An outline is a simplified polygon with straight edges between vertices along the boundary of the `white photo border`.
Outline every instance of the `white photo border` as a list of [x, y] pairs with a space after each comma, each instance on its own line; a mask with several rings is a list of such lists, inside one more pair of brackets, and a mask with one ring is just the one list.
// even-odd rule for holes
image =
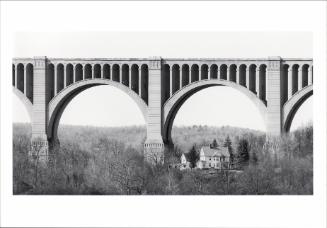
[[[99, 227], [108, 226], [152, 226], [249, 227], [325, 227], [326, 221], [326, 79], [326, 2], [295, 1], [291, 2], [244, 2], [111, 2], [59, 2], [1, 2], [1, 153], [1, 226], [57, 226], [77, 226], [82, 227], [95, 226]], [[11, 81], [11, 67], [13, 44], [13, 34], [18, 31], [32, 31], [39, 32], [64, 31], [230, 31], [312, 31], [314, 39], [313, 49], [315, 83], [314, 88], [314, 195], [310, 196], [12, 196], [12, 109], [11, 98], [12, 94]]]

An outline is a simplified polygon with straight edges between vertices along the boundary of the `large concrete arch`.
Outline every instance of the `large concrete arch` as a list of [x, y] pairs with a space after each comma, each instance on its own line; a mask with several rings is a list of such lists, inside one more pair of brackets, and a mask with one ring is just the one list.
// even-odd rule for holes
[[13, 91], [16, 96], [21, 100], [27, 111], [29, 116], [30, 120], [32, 120], [33, 114], [32, 116], [33, 112], [33, 105], [29, 99], [19, 90], [17, 88], [13, 87]]
[[171, 135], [171, 131], [174, 120], [177, 113], [180, 108], [187, 99], [197, 92], [203, 89], [214, 86], [227, 86], [235, 89], [246, 95], [255, 105], [259, 110], [263, 118], [264, 122], [266, 122], [267, 108], [264, 102], [261, 100], [253, 93], [245, 87], [230, 81], [217, 79], [212, 79], [208, 80], [197, 81], [192, 83], [186, 86], [180, 90], [176, 93], [169, 99], [165, 103], [163, 107], [163, 125], [162, 134], [164, 143], [168, 144], [172, 143]]
[[96, 78], [98, 79], [93, 79], [75, 82], [76, 83], [72, 84], [64, 89], [51, 100], [48, 107], [48, 121], [47, 134], [49, 140], [57, 140], [57, 130], [61, 116], [66, 107], [73, 98], [80, 93], [85, 90], [92, 87], [102, 85], [109, 85], [119, 89], [124, 92], [135, 101], [141, 112], [144, 118], [145, 122], [147, 122], [147, 113], [148, 111], [146, 103], [138, 96], [138, 94], [131, 90], [127, 87], [121, 83], [106, 79]]
[[283, 131], [285, 132], [289, 132], [291, 125], [291, 124], [296, 113], [299, 108], [304, 102], [304, 101], [312, 95], [313, 95], [313, 86], [312, 84], [308, 86], [307, 86], [294, 94], [284, 105], [283, 108]]

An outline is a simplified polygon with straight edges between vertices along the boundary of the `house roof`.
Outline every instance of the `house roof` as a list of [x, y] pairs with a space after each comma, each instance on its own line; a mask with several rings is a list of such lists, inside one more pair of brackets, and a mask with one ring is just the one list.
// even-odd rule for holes
[[205, 146], [201, 148], [201, 149], [206, 157], [209, 156], [222, 156], [229, 157], [230, 155], [228, 151], [228, 148], [226, 147], [210, 148], [209, 146]]

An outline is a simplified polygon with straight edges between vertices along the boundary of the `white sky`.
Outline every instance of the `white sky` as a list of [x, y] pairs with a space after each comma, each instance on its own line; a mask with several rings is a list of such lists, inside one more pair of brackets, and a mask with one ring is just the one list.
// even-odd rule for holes
[[[90, 57], [94, 58], [107, 57], [147, 57], [151, 56], [172, 57], [218, 57], [243, 58], [276, 56], [287, 57], [297, 57], [301, 58], [312, 57], [312, 34], [305, 32], [178, 32], [87, 32], [62, 33], [22, 33], [17, 33], [15, 40], [14, 57], [46, 56], [51, 57]], [[225, 87], [213, 87], [201, 91], [189, 98], [181, 108], [176, 117], [174, 125], [184, 125], [203, 124], [217, 126], [227, 125], [251, 128], [261, 130], [266, 130], [259, 112], [253, 103], [244, 95], [234, 89]], [[101, 86], [86, 90], [73, 99], [64, 112], [60, 122], [62, 124], [109, 126], [120, 126], [145, 124], [143, 118], [135, 103], [126, 94], [115, 88], [108, 86]], [[291, 129], [312, 120], [312, 98], [309, 98], [298, 111], [293, 122]], [[29, 122], [27, 113], [20, 101], [13, 94], [14, 122]]]

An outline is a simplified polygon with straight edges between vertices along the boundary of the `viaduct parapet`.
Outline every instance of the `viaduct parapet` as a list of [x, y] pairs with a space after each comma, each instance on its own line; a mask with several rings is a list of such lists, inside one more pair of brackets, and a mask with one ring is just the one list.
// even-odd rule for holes
[[49, 148], [58, 143], [57, 130], [61, 116], [65, 108], [74, 97], [88, 88], [100, 85], [111, 85], [123, 91], [135, 101], [142, 113], [147, 126], [147, 137], [144, 147], [144, 151], [146, 159], [154, 162], [163, 161], [163, 153], [165, 146], [172, 145], [171, 132], [174, 119], [179, 109], [188, 98], [198, 91], [213, 86], [229, 86], [241, 92], [252, 100], [260, 112], [266, 124], [267, 134], [278, 135], [289, 131], [292, 120], [297, 110], [306, 99], [313, 94], [313, 59], [272, 57], [264, 58], [246, 58], [242, 59], [218, 58], [214, 59], [200, 58], [163, 58], [159, 57], [141, 58], [97, 58], [93, 59], [81, 58], [48, 58], [43, 56], [30, 58], [14, 58], [12, 66], [12, 80], [13, 90], [26, 106], [32, 122], [32, 146], [43, 148], [44, 160], [47, 160]]

